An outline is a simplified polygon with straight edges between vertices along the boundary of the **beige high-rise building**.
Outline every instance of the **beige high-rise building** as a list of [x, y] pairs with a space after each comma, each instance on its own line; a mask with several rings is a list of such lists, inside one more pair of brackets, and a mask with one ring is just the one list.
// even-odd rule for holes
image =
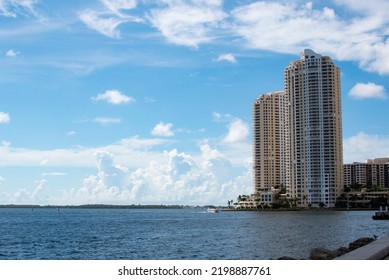
[[286, 184], [285, 180], [288, 174], [285, 167], [288, 156], [286, 147], [288, 142], [287, 138], [288, 136], [285, 117], [286, 117], [284, 95], [284, 91], [277, 91], [262, 95], [254, 102], [253, 107], [253, 163], [254, 193], [258, 194], [264, 192], [269, 193], [273, 188], [280, 187]]
[[297, 200], [297, 204], [303, 207], [310, 205], [314, 207], [320, 206], [333, 207], [343, 188], [343, 174], [342, 127], [340, 78], [340, 69], [333, 62], [330, 57], [317, 54], [311, 50], [307, 49], [301, 54], [301, 59], [290, 63], [284, 72], [285, 84], [285, 91], [289, 104], [290, 154], [291, 158], [290, 167], [291, 175], [290, 196]]

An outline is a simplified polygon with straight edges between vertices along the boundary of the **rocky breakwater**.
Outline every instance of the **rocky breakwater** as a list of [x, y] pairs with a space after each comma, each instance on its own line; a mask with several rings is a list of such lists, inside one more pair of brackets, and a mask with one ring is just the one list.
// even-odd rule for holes
[[[363, 237], [356, 240], [352, 242], [347, 246], [349, 247], [340, 247], [334, 250], [331, 250], [323, 247], [319, 247], [311, 249], [308, 259], [313, 260], [330, 260], [343, 255], [354, 250], [366, 245], [376, 240], [376, 239], [375, 235], [374, 238], [367, 237]], [[295, 260], [297, 259], [291, 257], [285, 256], [278, 258], [278, 260]]]

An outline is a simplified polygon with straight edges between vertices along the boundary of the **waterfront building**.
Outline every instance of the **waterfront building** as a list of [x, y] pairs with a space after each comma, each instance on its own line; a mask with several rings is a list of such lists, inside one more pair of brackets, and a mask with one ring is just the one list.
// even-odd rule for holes
[[301, 55], [301, 59], [290, 63], [284, 72], [285, 93], [289, 103], [289, 120], [291, 168], [291, 182], [289, 195], [297, 201], [297, 205], [302, 207], [311, 206], [315, 207], [320, 206], [333, 207], [343, 188], [343, 162], [342, 139], [341, 95], [340, 84], [340, 70], [328, 56], [323, 56], [307, 49]]
[[257, 194], [258, 202], [269, 203], [273, 202], [271, 191], [286, 185], [286, 181], [288, 171], [286, 167], [288, 160], [287, 136], [288, 138], [287, 128], [285, 125], [286, 109], [283, 91], [277, 91], [261, 95], [253, 104], [253, 166], [254, 194]]
[[340, 70], [333, 62], [330, 57], [317, 54], [311, 50], [307, 49], [301, 54], [301, 59], [290, 63], [284, 71], [284, 91], [280, 91], [262, 95], [254, 102], [253, 111], [253, 157], [254, 179], [254, 194], [260, 198], [264, 192], [275, 191], [281, 187], [285, 188], [287, 199], [294, 202], [298, 207], [334, 207], [336, 200], [343, 188], [342, 124], [341, 119]]
[[345, 187], [360, 187], [381, 186], [379, 187], [389, 188], [389, 158], [378, 158], [374, 159], [367, 159], [365, 163], [357, 162], [352, 163], [343, 165], [344, 175], [344, 183]]

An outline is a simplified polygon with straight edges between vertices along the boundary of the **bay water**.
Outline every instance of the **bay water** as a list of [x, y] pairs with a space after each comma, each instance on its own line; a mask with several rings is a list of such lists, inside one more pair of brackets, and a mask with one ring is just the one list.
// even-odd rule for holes
[[288, 211], [260, 212], [234, 212], [224, 211], [217, 213], [207, 213], [204, 209], [198, 208], [168, 209], [104, 209], [50, 208], [0, 208], [0, 259], [23, 260], [38, 259], [65, 260], [116, 260], [120, 259], [137, 260], [159, 260], [170, 259], [177, 260], [186, 259], [190, 260], [225, 259], [276, 259], [282, 256], [288, 256], [300, 259], [308, 258], [311, 248], [322, 247], [333, 249], [344, 246], [361, 237], [383, 237], [389, 235], [389, 221], [376, 221], [371, 218], [375, 211]]

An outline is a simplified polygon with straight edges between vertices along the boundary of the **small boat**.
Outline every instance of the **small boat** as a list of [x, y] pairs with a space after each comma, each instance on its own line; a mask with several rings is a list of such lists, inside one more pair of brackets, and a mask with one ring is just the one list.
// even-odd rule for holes
[[208, 213], [218, 213], [219, 211], [219, 209], [215, 207], [208, 207], [207, 210]]
[[389, 220], [389, 213], [387, 205], [385, 211], [382, 210], [382, 207], [380, 207], [380, 211], [376, 212], [375, 213], [373, 217], [372, 215], [372, 219], [375, 220]]

